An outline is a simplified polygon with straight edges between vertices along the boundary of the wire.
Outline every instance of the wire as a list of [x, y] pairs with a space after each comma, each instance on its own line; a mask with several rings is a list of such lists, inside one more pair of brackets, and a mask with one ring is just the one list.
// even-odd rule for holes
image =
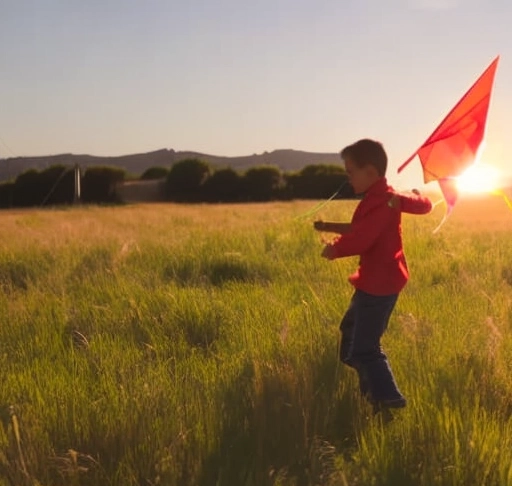
[[73, 167], [68, 167], [67, 169], [62, 171], [60, 175], [57, 179], [53, 186], [45, 197], [40, 205], [43, 207], [49, 198], [53, 193], [57, 186], [60, 182], [64, 176], [66, 174], [71, 170], [75, 168]]
[[0, 139], [0, 143], [5, 147], [12, 157], [17, 157], [17, 156], [5, 142], [2, 138], [1, 136]]

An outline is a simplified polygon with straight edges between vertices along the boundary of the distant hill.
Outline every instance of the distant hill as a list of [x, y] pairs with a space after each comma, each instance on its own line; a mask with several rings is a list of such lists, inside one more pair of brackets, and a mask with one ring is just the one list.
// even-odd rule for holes
[[308, 165], [325, 164], [339, 164], [341, 161], [338, 153], [316, 153], [286, 149], [245, 156], [228, 157], [205, 154], [191, 151], [175, 151], [171, 149], [162, 149], [156, 151], [138, 154], [108, 157], [85, 155], [65, 154], [30, 157], [17, 157], [0, 159], [0, 182], [16, 178], [19, 174], [31, 169], [41, 170], [53, 165], [66, 165], [73, 166], [77, 164], [84, 169], [90, 166], [112, 166], [125, 169], [128, 173], [138, 176], [151, 167], [169, 167], [174, 163], [189, 158], [198, 158], [207, 162], [214, 167], [229, 167], [243, 171], [253, 166], [270, 165], [279, 166], [284, 172], [299, 170]]

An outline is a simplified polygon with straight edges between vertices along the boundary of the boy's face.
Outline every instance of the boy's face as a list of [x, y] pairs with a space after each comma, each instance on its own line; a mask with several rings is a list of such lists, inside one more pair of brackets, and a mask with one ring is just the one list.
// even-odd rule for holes
[[360, 167], [355, 164], [349, 159], [345, 159], [345, 167], [348, 178], [356, 194], [360, 194], [364, 193], [376, 182], [379, 177], [375, 167], [368, 165]]

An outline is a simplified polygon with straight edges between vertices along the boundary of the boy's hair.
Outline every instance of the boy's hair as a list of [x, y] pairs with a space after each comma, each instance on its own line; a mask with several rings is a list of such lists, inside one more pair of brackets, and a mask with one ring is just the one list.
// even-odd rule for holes
[[381, 143], [370, 139], [362, 139], [352, 144], [347, 146], [340, 151], [341, 158], [345, 160], [348, 159], [360, 168], [370, 165], [376, 168], [378, 173], [381, 177], [385, 176], [387, 167], [387, 155]]

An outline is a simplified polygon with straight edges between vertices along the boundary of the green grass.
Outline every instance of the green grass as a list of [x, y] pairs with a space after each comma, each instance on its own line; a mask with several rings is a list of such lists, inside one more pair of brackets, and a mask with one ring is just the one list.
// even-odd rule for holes
[[[404, 216], [403, 227], [411, 280], [399, 299], [383, 343], [408, 406], [387, 424], [359, 399], [355, 375], [337, 362], [338, 325], [353, 290], [345, 279], [358, 263], [356, 258], [328, 262], [320, 258], [321, 237], [311, 229], [313, 217], [296, 219], [313, 205], [306, 202], [241, 205], [159, 205], [4, 212], [0, 248], [0, 485], [94, 485], [389, 486], [512, 485], [512, 239], [512, 214], [497, 200], [462, 201], [438, 234], [431, 234], [441, 217], [441, 209], [426, 217]], [[356, 203], [332, 202], [317, 216], [348, 221]]]

